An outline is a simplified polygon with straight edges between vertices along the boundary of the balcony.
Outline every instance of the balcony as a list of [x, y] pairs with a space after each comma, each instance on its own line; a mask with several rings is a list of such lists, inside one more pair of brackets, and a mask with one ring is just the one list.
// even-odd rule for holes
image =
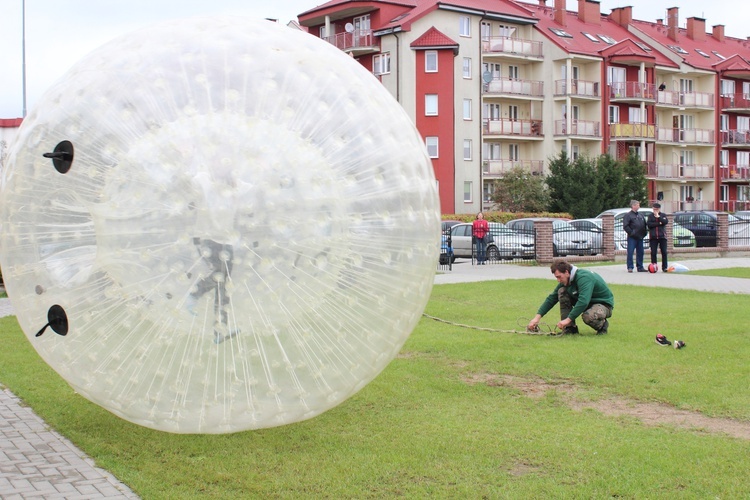
[[750, 182], [750, 166], [746, 165], [727, 165], [719, 167], [719, 175], [722, 182], [739, 183], [746, 183]]
[[648, 165], [647, 177], [652, 179], [667, 180], [713, 180], [714, 166], [706, 164], [683, 165], [679, 164], [657, 164]]
[[654, 84], [635, 82], [617, 82], [609, 85], [610, 99], [611, 102], [630, 102], [655, 101], [656, 87]]
[[554, 95], [557, 96], [567, 96], [585, 98], [600, 98], [600, 86], [599, 82], [579, 80], [571, 80], [569, 89], [567, 80], [556, 80]]
[[677, 144], [708, 145], [715, 146], [715, 131], [708, 129], [694, 129], [672, 128], [657, 128], [657, 142]]
[[483, 119], [483, 133], [488, 135], [524, 136], [532, 138], [542, 138], [542, 120], [521, 120], [501, 119], [499, 120]]
[[723, 95], [720, 96], [720, 106], [722, 111], [733, 112], [743, 114], [750, 114], [750, 94], [742, 93], [733, 93], [735, 94]]
[[598, 139], [601, 138], [600, 127], [600, 122], [596, 121], [572, 120], [569, 131], [567, 128], [566, 120], [555, 120], [555, 130], [554, 134], [557, 136], [566, 136], [589, 137]]
[[642, 123], [614, 123], [609, 124], [610, 138], [616, 140], [648, 140], [653, 141], [656, 137], [656, 127], [653, 125]]
[[684, 92], [663, 90], [665, 91], [657, 91], [657, 95], [656, 104], [661, 106], [678, 107], [714, 109], [714, 94], [702, 92]]
[[375, 41], [371, 30], [354, 30], [352, 33], [346, 32], [322, 38], [346, 53], [350, 53], [354, 56], [359, 56], [365, 54], [376, 53], [380, 51], [378, 44]]
[[501, 177], [515, 168], [520, 168], [531, 173], [533, 175], [542, 175], [544, 162], [540, 160], [515, 160], [503, 159], [504, 160], [495, 159], [485, 160], [483, 162], [483, 173], [485, 177]]
[[515, 95], [525, 97], [534, 97], [543, 98], [544, 94], [543, 81], [523, 80], [504, 78], [496, 78], [484, 85], [484, 94], [488, 96], [496, 95], [499, 96]]
[[506, 37], [488, 37], [482, 40], [482, 51], [484, 55], [503, 54], [518, 57], [543, 59], [543, 45], [541, 41], [528, 40]]
[[745, 148], [750, 148], [750, 131], [740, 130], [724, 130], [719, 132], [720, 134], [722, 147]]

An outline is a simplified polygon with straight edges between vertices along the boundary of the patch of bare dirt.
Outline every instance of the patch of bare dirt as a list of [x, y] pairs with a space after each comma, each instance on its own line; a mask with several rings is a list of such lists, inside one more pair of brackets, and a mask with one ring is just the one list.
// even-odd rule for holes
[[669, 405], [660, 403], [640, 402], [623, 398], [611, 397], [595, 401], [585, 400], [578, 396], [581, 390], [571, 383], [565, 381], [551, 382], [538, 378], [528, 378], [505, 375], [483, 373], [466, 375], [463, 380], [469, 384], [484, 384], [490, 386], [510, 387], [533, 399], [543, 398], [550, 391], [555, 390], [571, 408], [578, 411], [592, 409], [608, 416], [626, 416], [638, 419], [645, 425], [650, 426], [670, 425], [678, 428], [711, 433], [721, 433], [740, 439], [750, 440], [750, 423], [724, 418], [709, 417], [698, 412], [677, 409]]

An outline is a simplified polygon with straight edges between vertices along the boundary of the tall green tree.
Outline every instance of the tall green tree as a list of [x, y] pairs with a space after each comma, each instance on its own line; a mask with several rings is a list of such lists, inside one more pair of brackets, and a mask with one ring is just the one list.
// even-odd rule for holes
[[611, 155], [601, 155], [597, 161], [597, 171], [595, 188], [596, 194], [596, 208], [589, 217], [594, 216], [605, 210], [618, 207], [627, 207], [630, 199], [624, 193], [624, 179], [622, 167]]
[[550, 162], [550, 174], [546, 180], [551, 193], [551, 202], [550, 207], [551, 211], [567, 212], [576, 218], [589, 217], [596, 214], [598, 209], [596, 187], [596, 179], [597, 175], [596, 160], [582, 155], [573, 162], [569, 161], [565, 153], [561, 153], [557, 160]]
[[621, 207], [627, 207], [632, 198], [645, 203], [647, 194], [647, 184], [643, 163], [635, 156], [630, 156], [626, 162], [615, 161], [610, 155], [602, 155], [595, 159], [582, 157], [571, 163], [564, 151], [557, 156], [549, 159], [549, 174], [546, 179], [550, 194], [550, 210], [554, 212], [567, 212], [577, 218], [593, 217], [604, 210]]
[[637, 200], [643, 204], [647, 203], [647, 181], [645, 176], [646, 172], [644, 164], [636, 155], [631, 153], [624, 163], [622, 168], [623, 172], [623, 204], [620, 206], [627, 207], [630, 200]]
[[521, 167], [514, 167], [506, 173], [499, 179], [494, 182], [492, 199], [499, 210], [510, 212], [543, 212], [547, 210], [550, 198], [543, 177], [539, 175], [534, 175]]

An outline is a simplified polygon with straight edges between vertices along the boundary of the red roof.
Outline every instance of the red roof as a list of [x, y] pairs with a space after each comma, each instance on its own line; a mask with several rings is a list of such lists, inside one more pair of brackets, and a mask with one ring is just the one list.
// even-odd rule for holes
[[[599, 15], [599, 24], [583, 22], [579, 17], [577, 12], [565, 11], [565, 25], [561, 25], [554, 20], [554, 8], [550, 7], [530, 4], [523, 4], [540, 19], [536, 26], [538, 30], [553, 42], [564, 50], [571, 53], [601, 57], [613, 56], [622, 59], [626, 56], [630, 60], [642, 60], [651, 65], [656, 65], [676, 67], [675, 63], [621, 26], [607, 16]], [[560, 30], [568, 36], [559, 36]], [[607, 39], [616, 42], [610, 44]], [[646, 47], [651, 50], [646, 50], [641, 46]]]
[[458, 48], [459, 44], [441, 32], [433, 26], [409, 45], [413, 48], [428, 48], [435, 47]]
[[15, 128], [20, 126], [23, 120], [23, 118], [10, 118], [8, 119], [0, 119], [0, 128]]
[[484, 13], [509, 16], [531, 23], [537, 22], [528, 10], [509, 0], [414, 0], [418, 4], [405, 15], [391, 21], [391, 22], [379, 27], [375, 30], [386, 30], [398, 27], [402, 30], [407, 31], [411, 29], [411, 24], [425, 15], [441, 7], [455, 7], [472, 10]]
[[677, 28], [677, 40], [671, 39], [668, 34], [668, 25], [634, 20], [632, 24], [635, 28], [671, 50], [687, 64], [699, 69], [710, 70], [715, 70], [715, 65], [738, 54], [746, 58], [750, 57], [750, 43], [745, 40], [725, 36], [723, 41], [718, 40], [710, 34], [705, 34], [704, 39], [699, 41], [688, 37], [687, 29]]

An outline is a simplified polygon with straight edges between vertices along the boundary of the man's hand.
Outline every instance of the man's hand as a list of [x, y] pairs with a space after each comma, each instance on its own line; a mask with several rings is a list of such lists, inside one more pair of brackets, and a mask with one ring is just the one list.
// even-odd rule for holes
[[538, 313], [529, 323], [527, 326], [527, 330], [530, 331], [537, 331], [538, 329], [538, 325], [541, 319], [541, 317]]
[[561, 330], [568, 326], [572, 323], [572, 320], [569, 318], [565, 318], [567, 319], [562, 320], [557, 324], [557, 328]]

